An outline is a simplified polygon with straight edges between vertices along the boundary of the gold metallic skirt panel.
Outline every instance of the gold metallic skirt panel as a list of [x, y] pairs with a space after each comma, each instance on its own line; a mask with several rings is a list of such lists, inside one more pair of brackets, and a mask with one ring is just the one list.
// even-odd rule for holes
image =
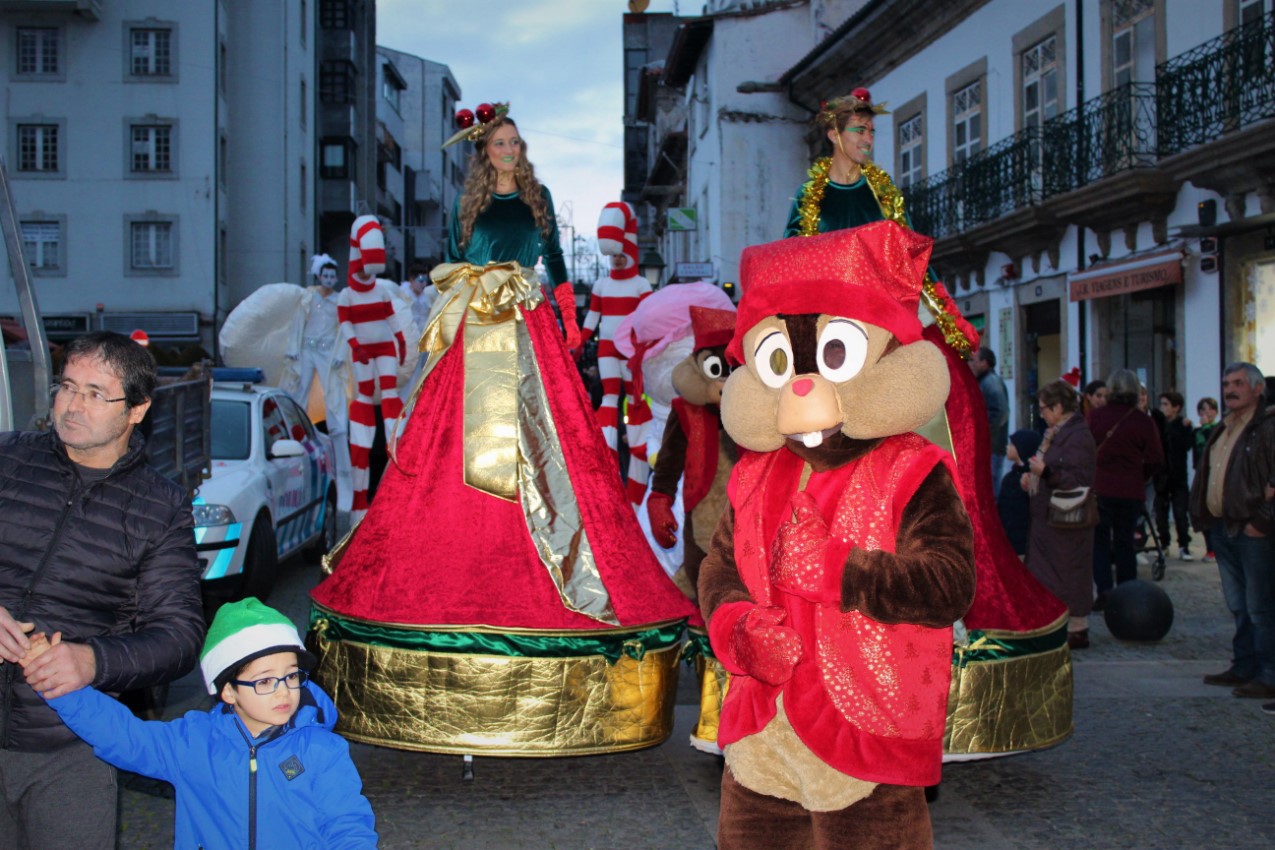
[[1052, 747], [1066, 739], [1073, 732], [1072, 705], [1073, 694], [1072, 659], [1065, 641], [1065, 616], [1060, 631], [1051, 628], [1053, 633], [1036, 636], [1001, 635], [1001, 646], [1017, 646], [1017, 651], [983, 654], [976, 652], [963, 656], [959, 646], [952, 667], [944, 751], [949, 760], [970, 759]]
[[408, 750], [500, 756], [541, 757], [611, 753], [659, 745], [671, 735], [681, 645], [645, 651], [640, 661], [626, 654], [613, 663], [600, 655], [568, 657], [516, 657], [402, 649], [348, 640], [310, 640], [319, 660], [315, 679], [334, 698], [340, 716], [336, 730], [350, 740]]

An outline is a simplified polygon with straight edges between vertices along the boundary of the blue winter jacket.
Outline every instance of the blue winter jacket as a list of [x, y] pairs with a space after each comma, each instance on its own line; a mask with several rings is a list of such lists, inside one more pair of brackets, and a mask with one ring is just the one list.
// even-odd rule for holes
[[[120, 768], [170, 782], [177, 790], [174, 847], [237, 850], [254, 845], [249, 836], [250, 810], [255, 806], [256, 848], [375, 848], [378, 842], [371, 805], [361, 792], [361, 779], [351, 759], [347, 742], [332, 731], [337, 716], [334, 704], [320, 688], [308, 681], [302, 688], [300, 707], [286, 726], [270, 728], [254, 741], [229, 704], [221, 703], [207, 712], [191, 711], [172, 721], [142, 721], [116, 700], [90, 687], [48, 701], [69, 728], [92, 746], [98, 757]], [[250, 770], [250, 755], [256, 749], [255, 783]]]

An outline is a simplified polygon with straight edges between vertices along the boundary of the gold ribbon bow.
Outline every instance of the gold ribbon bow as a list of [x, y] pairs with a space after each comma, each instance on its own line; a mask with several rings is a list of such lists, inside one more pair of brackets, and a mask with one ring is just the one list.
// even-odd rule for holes
[[466, 484], [503, 500], [520, 501], [533, 544], [568, 608], [606, 623], [618, 624], [588, 540], [567, 469], [529, 333], [519, 307], [532, 310], [545, 300], [536, 274], [511, 261], [478, 266], [466, 263], [440, 264], [430, 274], [439, 293], [418, 348], [428, 358], [408, 404], [413, 407], [423, 383], [463, 330], [464, 376], [464, 479]]

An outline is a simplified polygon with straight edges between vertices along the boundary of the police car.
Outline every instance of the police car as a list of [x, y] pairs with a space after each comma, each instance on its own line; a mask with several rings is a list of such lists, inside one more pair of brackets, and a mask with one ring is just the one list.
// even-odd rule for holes
[[211, 394], [211, 477], [202, 485], [193, 501], [197, 553], [202, 564], [205, 593], [218, 598], [267, 597], [274, 583], [278, 563], [300, 552], [315, 560], [337, 543], [335, 461], [330, 439], [317, 430], [303, 409], [281, 390], [250, 382], [215, 382]]

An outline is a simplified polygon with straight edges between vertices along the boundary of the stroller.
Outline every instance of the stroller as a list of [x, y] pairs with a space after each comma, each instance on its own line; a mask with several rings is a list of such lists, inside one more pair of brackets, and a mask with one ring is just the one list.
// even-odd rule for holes
[[1142, 514], [1135, 527], [1134, 537], [1135, 545], [1135, 552], [1139, 554], [1155, 552], [1155, 558], [1152, 564], [1152, 577], [1154, 581], [1161, 581], [1165, 575], [1166, 560], [1164, 550], [1158, 537], [1154, 520], [1144, 501], [1142, 508]]

